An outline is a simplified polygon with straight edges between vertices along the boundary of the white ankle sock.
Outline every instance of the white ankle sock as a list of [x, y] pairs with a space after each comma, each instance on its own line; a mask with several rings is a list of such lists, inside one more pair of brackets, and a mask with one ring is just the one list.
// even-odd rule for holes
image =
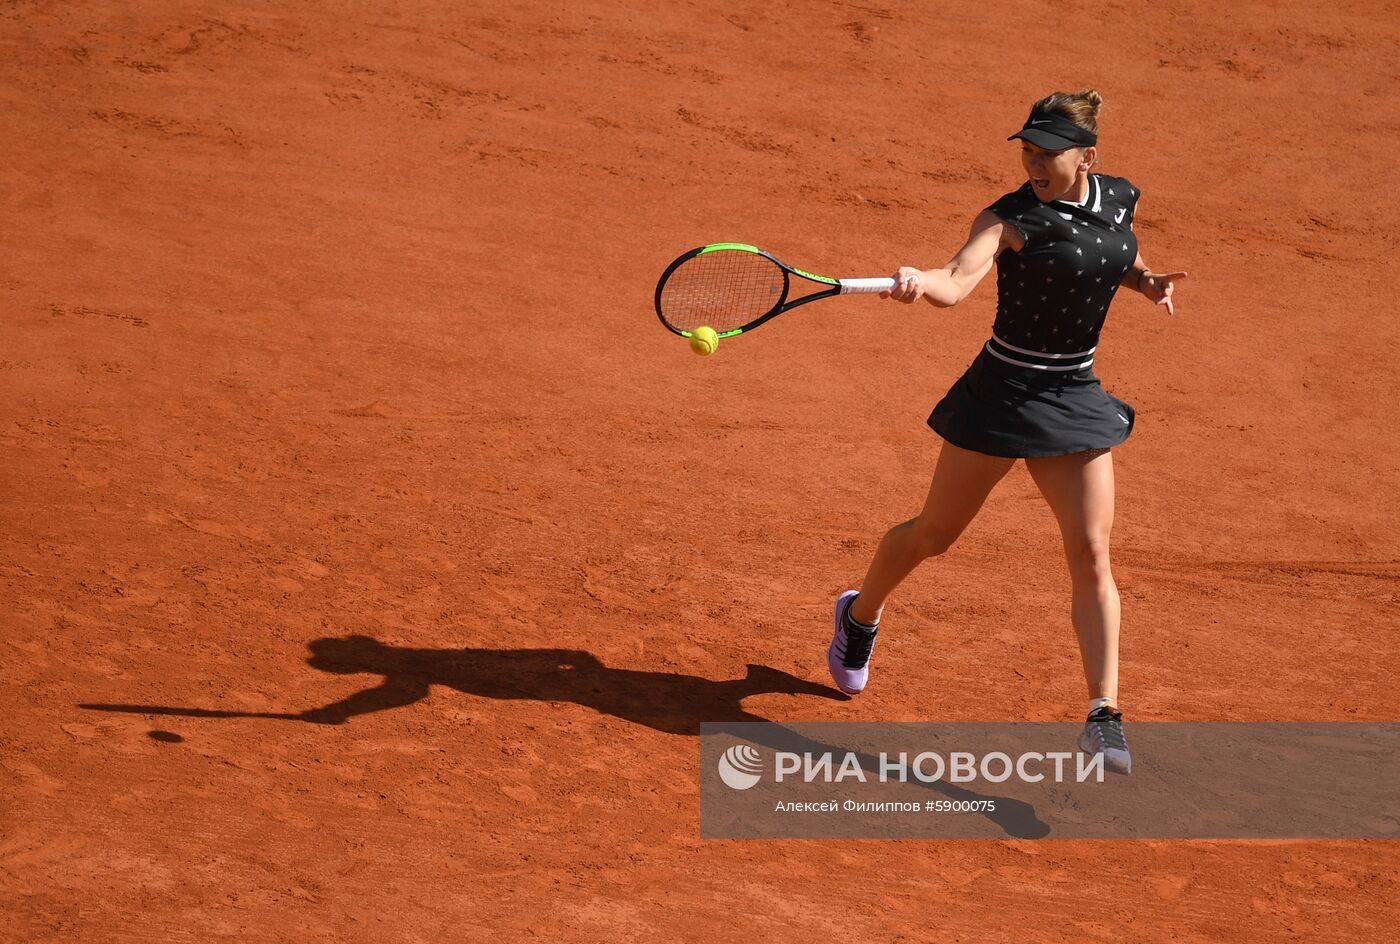
[[1100, 698], [1095, 698], [1090, 700], [1090, 711], [1091, 713], [1101, 707], [1107, 706], [1112, 704], [1112, 699], [1102, 697]]

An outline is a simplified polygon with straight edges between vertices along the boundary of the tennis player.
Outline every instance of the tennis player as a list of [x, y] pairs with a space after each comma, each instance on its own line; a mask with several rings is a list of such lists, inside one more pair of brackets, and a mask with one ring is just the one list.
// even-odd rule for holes
[[891, 593], [920, 563], [950, 548], [1015, 461], [1021, 458], [1058, 521], [1072, 581], [1072, 616], [1088, 687], [1089, 711], [1079, 745], [1083, 751], [1103, 754], [1107, 770], [1129, 773], [1131, 760], [1118, 707], [1119, 596], [1110, 568], [1109, 548], [1115, 496], [1111, 448], [1127, 440], [1136, 418], [1132, 406], [1106, 392], [1092, 368], [1101, 330], [1118, 288], [1137, 292], [1173, 314], [1173, 288], [1186, 272], [1155, 273], [1144, 263], [1132, 226], [1140, 190], [1126, 179], [1091, 172], [1097, 162], [1097, 118], [1103, 99], [1095, 89], [1055, 93], [1035, 102], [1022, 129], [1007, 140], [1019, 140], [1027, 181], [976, 216], [967, 242], [944, 267], [929, 269], [899, 267], [894, 289], [881, 295], [909, 304], [922, 298], [938, 308], [962, 302], [996, 262], [998, 301], [992, 336], [932, 412], [927, 424], [944, 439], [926, 501], [918, 516], [893, 527], [881, 539], [860, 590], [847, 590], [837, 599], [827, 664], [839, 689], [853, 695], [865, 689], [882, 611]]

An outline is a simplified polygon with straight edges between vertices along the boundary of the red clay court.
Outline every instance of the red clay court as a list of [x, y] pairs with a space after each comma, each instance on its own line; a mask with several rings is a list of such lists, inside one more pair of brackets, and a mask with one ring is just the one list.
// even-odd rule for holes
[[[833, 596], [859, 578], [883, 529], [918, 510], [940, 445], [923, 418], [985, 340], [996, 300], [991, 279], [952, 311], [856, 298], [819, 302], [698, 359], [655, 321], [650, 294], [665, 263], [693, 245], [739, 239], [825, 275], [872, 276], [947, 260], [978, 210], [1023, 180], [1011, 134], [1033, 100], [1059, 87], [1102, 89], [1101, 168], [1143, 188], [1136, 227], [1149, 266], [1188, 269], [1175, 319], [1124, 291], [1111, 311], [1095, 370], [1140, 412], [1132, 438], [1116, 453], [1115, 572], [1123, 598], [1122, 700], [1129, 721], [1385, 721], [1400, 718], [1397, 372], [1396, 269], [1383, 254], [1400, 209], [1390, 172], [1400, 137], [1400, 5], [1377, 3], [923, 4], [570, 3], [32, 3], [0, 7], [0, 187], [7, 222], [0, 271], [0, 636], [9, 676], [0, 696], [0, 939], [11, 941], [1018, 941], [1377, 941], [1394, 930], [1400, 849], [1394, 842], [1104, 841], [701, 841], [698, 830], [698, 722], [710, 720], [851, 721], [1078, 720], [1084, 700], [1058, 531], [1022, 465], [1003, 482], [957, 547], [919, 571], [892, 601], [870, 691], [837, 699], [823, 664]], [[166, 714], [84, 709], [120, 704], [165, 707]]]

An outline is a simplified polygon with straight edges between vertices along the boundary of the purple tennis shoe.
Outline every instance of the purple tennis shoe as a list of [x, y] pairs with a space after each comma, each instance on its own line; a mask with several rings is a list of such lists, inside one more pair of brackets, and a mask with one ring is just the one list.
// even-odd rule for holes
[[859, 591], [849, 590], [841, 594], [836, 601], [834, 616], [834, 635], [828, 649], [827, 659], [830, 673], [838, 688], [845, 693], [851, 695], [860, 693], [867, 685], [869, 673], [869, 664], [878, 629], [868, 631], [854, 624], [849, 616], [849, 610]]

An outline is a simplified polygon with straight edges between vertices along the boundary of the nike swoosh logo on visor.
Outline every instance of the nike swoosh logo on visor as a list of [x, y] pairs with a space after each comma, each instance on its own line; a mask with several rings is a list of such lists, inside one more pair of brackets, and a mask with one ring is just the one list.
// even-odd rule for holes
[[1040, 120], [1033, 120], [1028, 123], [1031, 125], [1035, 125], [1043, 123], [1048, 123], [1052, 120], [1048, 119], [1042, 119]]

